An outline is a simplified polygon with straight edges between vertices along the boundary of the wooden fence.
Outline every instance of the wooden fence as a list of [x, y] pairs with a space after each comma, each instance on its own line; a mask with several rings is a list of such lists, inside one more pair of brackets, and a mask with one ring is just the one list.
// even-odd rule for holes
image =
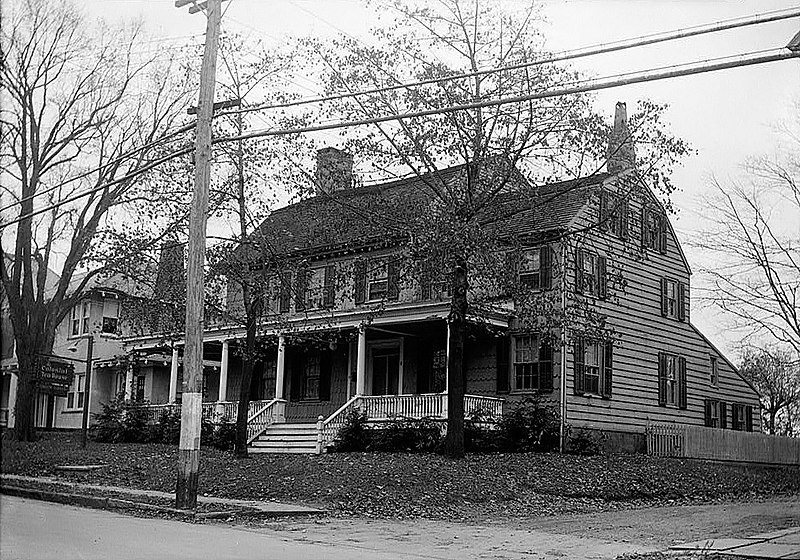
[[696, 426], [665, 424], [651, 424], [646, 431], [648, 454], [669, 457], [680, 457], [728, 461], [761, 463], [781, 465], [800, 465], [800, 439], [767, 435], [761, 433], [745, 432]]

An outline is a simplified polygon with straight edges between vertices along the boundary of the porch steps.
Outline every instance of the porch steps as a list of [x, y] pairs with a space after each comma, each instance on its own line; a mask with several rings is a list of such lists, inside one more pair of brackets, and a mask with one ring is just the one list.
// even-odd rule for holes
[[316, 423], [278, 423], [272, 425], [260, 436], [250, 444], [249, 451], [253, 453], [283, 453], [312, 454], [317, 452], [317, 428]]

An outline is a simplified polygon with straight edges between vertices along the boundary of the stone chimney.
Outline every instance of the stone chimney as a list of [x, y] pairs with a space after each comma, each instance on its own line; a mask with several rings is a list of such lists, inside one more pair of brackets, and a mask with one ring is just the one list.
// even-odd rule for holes
[[353, 156], [347, 152], [333, 147], [326, 147], [317, 151], [317, 164], [315, 176], [315, 192], [317, 195], [324, 194], [329, 194], [334, 192], [352, 188], [353, 186]]
[[186, 292], [186, 276], [184, 264], [184, 244], [174, 240], [163, 242], [161, 249], [154, 290], [154, 298], [158, 300], [177, 303], [184, 301]]
[[616, 105], [613, 130], [610, 138], [607, 153], [607, 169], [609, 173], [616, 174], [634, 167], [635, 163], [635, 150], [628, 126], [626, 103], [617, 101]]

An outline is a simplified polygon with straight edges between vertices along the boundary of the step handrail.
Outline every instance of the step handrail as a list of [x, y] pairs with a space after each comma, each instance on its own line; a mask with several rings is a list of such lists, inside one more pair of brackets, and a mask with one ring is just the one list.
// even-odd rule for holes
[[363, 395], [355, 395], [344, 404], [326, 419], [318, 422], [318, 453], [321, 453], [324, 449], [334, 438], [339, 427], [344, 421], [344, 417], [346, 413], [355, 408], [357, 403], [362, 400]]
[[273, 399], [258, 410], [248, 417], [247, 426], [247, 443], [248, 445], [266, 431], [269, 426], [275, 423], [278, 410], [287, 403], [284, 399]]

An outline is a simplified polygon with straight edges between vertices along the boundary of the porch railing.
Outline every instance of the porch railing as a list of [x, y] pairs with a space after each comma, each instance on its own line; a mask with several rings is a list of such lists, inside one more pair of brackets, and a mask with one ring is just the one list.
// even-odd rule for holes
[[[434, 393], [431, 394], [364, 396], [356, 396], [352, 398], [329, 417], [318, 422], [318, 451], [322, 452], [332, 443], [347, 417], [352, 411], [357, 410], [364, 413], [369, 421], [383, 421], [399, 418], [446, 420], [447, 416], [447, 393]], [[500, 398], [474, 395], [466, 395], [464, 401], [465, 417], [470, 417], [476, 414], [489, 418], [498, 418], [502, 416], [504, 400]]]
[[268, 402], [258, 401], [263, 404], [259, 407], [251, 407], [251, 413], [248, 417], [247, 430], [247, 443], [249, 444], [261, 435], [268, 427], [274, 423], [280, 423], [285, 421], [285, 411], [286, 401], [282, 399], [274, 399]]
[[[238, 410], [238, 401], [221, 401], [217, 402], [204, 402], [202, 405], [202, 419], [216, 421], [224, 417], [231, 421], [235, 420]], [[138, 410], [143, 410], [146, 414], [148, 423], [154, 423], [158, 422], [162, 415], [166, 412], [174, 414], [179, 414], [181, 409], [181, 405], [177, 403], [169, 404], [145, 404], [134, 406]], [[248, 418], [263, 408], [272, 401], [265, 400], [249, 401], [248, 414]]]

